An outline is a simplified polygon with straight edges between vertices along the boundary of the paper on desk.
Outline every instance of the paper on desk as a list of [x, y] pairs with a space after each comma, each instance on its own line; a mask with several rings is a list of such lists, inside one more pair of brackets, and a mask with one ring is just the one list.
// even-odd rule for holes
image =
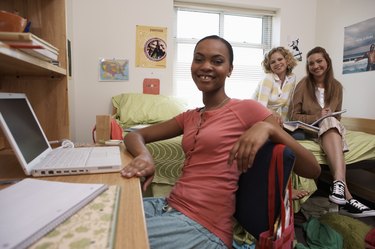
[[115, 246], [115, 240], [117, 220], [118, 209], [120, 194], [120, 187], [112, 184], [106, 191], [102, 193], [96, 198], [65, 221], [59, 225], [36, 242], [31, 245], [28, 249], [55, 248], [72, 248], [72, 245], [80, 245], [80, 248], [103, 249], [113, 249]]
[[90, 184], [74, 183], [56, 182], [44, 180], [31, 179], [27, 178], [7, 188], [0, 191], [0, 249], [21, 248], [25, 248], [37, 240], [80, 209], [92, 200], [109, 187], [103, 184]]

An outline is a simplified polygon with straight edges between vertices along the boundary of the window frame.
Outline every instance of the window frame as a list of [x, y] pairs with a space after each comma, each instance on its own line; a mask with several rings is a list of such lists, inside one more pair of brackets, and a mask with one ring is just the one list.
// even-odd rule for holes
[[[178, 77], [181, 78], [190, 77], [185, 81], [191, 81], [192, 83], [191, 87], [195, 87], [195, 85], [191, 78], [191, 75], [188, 76], [183, 73], [176, 73], [179, 71], [177, 57], [178, 55], [178, 44], [188, 44], [195, 45], [200, 39], [188, 38], [181, 38], [177, 37], [177, 16], [178, 11], [187, 11], [219, 14], [219, 36], [224, 37], [224, 15], [241, 16], [254, 18], [262, 18], [262, 34], [261, 43], [238, 42], [227, 39], [232, 45], [234, 49], [238, 47], [261, 49], [264, 53], [272, 48], [272, 23], [275, 13], [274, 11], [260, 10], [222, 6], [204, 4], [188, 3], [174, 1], [175, 22], [176, 26], [174, 33], [174, 41], [175, 53], [173, 73], [173, 95], [179, 96], [177, 84], [178, 84]], [[264, 75], [263, 69], [261, 68], [260, 61], [259, 64], [260, 69], [258, 73], [255, 77], [257, 80], [256, 85]], [[251, 98], [252, 93], [250, 92], [247, 98]], [[194, 104], [189, 107], [195, 107], [198, 105]], [[236, 69], [235, 65], [236, 61], [234, 63], [234, 68]], [[255, 89], [255, 86], [251, 86]], [[235, 95], [230, 97], [236, 97]]]

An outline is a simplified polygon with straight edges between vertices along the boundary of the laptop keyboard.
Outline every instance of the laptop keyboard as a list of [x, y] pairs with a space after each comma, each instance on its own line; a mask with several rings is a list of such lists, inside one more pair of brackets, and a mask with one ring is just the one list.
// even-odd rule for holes
[[56, 149], [51, 152], [38, 166], [39, 167], [45, 168], [64, 167], [73, 167], [85, 165], [89, 155], [92, 149], [90, 148], [76, 148], [72, 149], [66, 148], [62, 148], [64, 149]]

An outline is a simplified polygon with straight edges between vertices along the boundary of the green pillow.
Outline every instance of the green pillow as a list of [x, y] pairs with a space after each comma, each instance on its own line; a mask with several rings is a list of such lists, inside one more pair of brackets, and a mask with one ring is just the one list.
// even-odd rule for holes
[[125, 128], [139, 124], [150, 124], [159, 122], [167, 120], [172, 118], [186, 110], [186, 104], [182, 100], [175, 97], [170, 96], [156, 95], [151, 94], [129, 93], [125, 93], [112, 97], [112, 102], [114, 107], [117, 108], [116, 117], [120, 122], [121, 125]]

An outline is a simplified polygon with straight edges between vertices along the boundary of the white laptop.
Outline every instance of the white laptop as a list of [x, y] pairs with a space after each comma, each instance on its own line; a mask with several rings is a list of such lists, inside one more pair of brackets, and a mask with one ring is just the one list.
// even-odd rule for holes
[[52, 149], [28, 100], [25, 94], [21, 93], [0, 93], [0, 125], [20, 163], [26, 175], [39, 176], [61, 175], [84, 174], [110, 172], [115, 172], [121, 170], [121, 158], [119, 146], [108, 146], [69, 148], [61, 148]]

